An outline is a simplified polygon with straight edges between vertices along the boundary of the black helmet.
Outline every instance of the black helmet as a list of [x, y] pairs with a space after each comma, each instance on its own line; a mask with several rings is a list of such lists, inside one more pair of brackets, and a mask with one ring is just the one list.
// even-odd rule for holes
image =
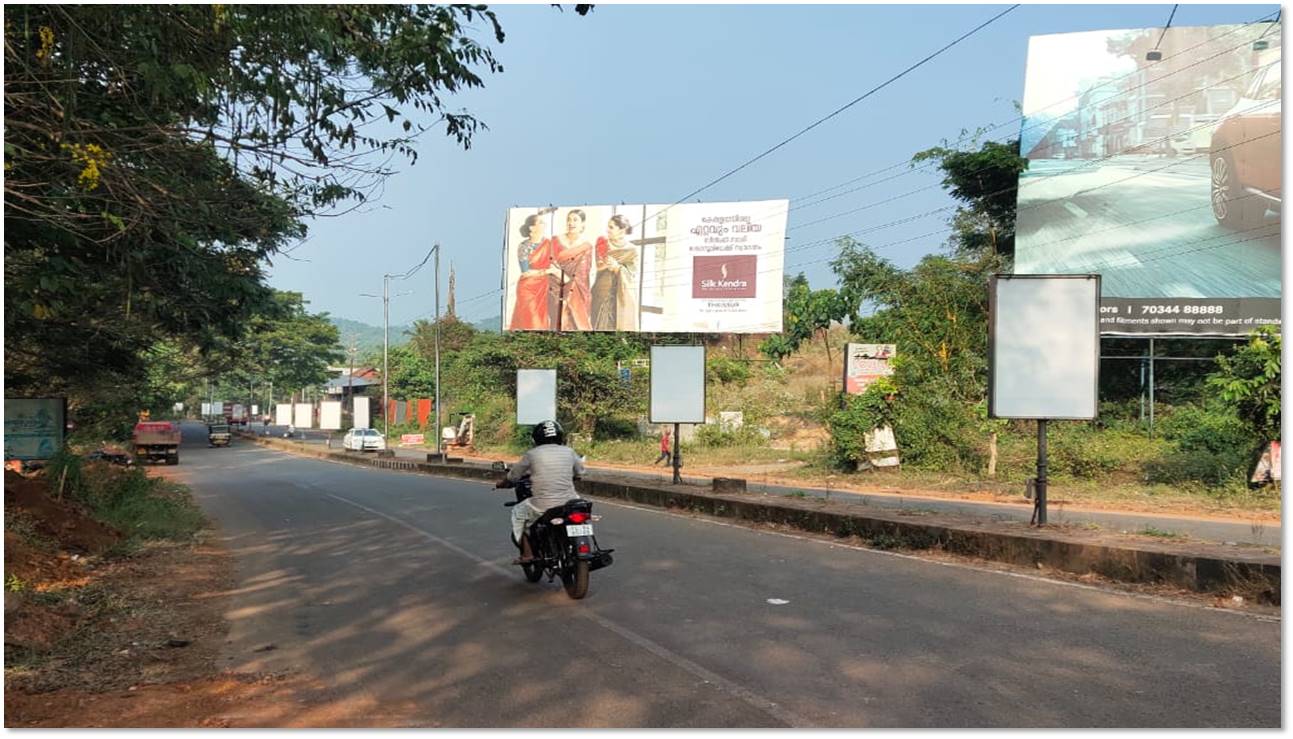
[[564, 444], [564, 431], [559, 423], [553, 420], [544, 421], [534, 426], [531, 434], [534, 445], [555, 444]]

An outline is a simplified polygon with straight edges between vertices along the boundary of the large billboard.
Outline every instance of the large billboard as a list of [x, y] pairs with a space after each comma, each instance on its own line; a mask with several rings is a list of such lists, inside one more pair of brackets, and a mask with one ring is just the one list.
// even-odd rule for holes
[[592, 331], [766, 333], [782, 331], [782, 276], [788, 200], [723, 203], [512, 208], [508, 213], [504, 247], [502, 328], [506, 331]]
[[1242, 335], [1262, 324], [1279, 324], [1281, 288], [1281, 36], [1278, 23], [1104, 31], [1030, 37], [1022, 113], [1021, 152], [1030, 165], [1019, 181], [1015, 271], [1020, 274], [1099, 273], [1102, 277], [1101, 333], [1125, 335]]

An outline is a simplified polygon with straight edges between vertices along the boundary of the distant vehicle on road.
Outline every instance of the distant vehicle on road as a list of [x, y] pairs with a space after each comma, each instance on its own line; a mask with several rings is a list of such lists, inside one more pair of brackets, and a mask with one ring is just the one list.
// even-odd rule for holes
[[178, 424], [168, 421], [141, 421], [133, 428], [132, 443], [136, 457], [140, 460], [161, 461], [169, 465], [177, 465], [179, 460], [179, 449], [181, 434]]
[[382, 434], [374, 429], [367, 429], [351, 428], [343, 438], [343, 449], [354, 451], [385, 451], [386, 443]]
[[1282, 198], [1281, 68], [1278, 60], [1259, 71], [1243, 96], [1220, 120], [1211, 137], [1211, 201], [1214, 218], [1226, 227], [1242, 227], [1250, 221], [1259, 221], [1269, 209], [1279, 210]]
[[208, 426], [208, 442], [211, 447], [223, 446], [228, 447], [231, 441], [231, 434], [230, 427], [225, 424], [213, 424]]

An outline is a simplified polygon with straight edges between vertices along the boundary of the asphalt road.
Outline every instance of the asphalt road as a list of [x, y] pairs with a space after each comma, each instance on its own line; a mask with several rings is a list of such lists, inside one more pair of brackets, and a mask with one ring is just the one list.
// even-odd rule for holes
[[1207, 155], [1185, 158], [1117, 157], [1098, 164], [1076, 160], [1036, 163], [1020, 181], [1016, 268], [1017, 273], [1102, 273], [1102, 294], [1107, 297], [1167, 298], [1200, 297], [1225, 298], [1281, 297], [1280, 222], [1269, 215], [1266, 222], [1231, 231], [1217, 224], [1210, 211], [1210, 184]]
[[[1051, 524], [1094, 524], [1107, 531], [1136, 533], [1148, 529], [1210, 542], [1230, 542], [1280, 548], [1282, 544], [1282, 525], [1275, 523], [1188, 517], [1152, 513], [1075, 510], [1053, 494], [1048, 516]], [[969, 501], [925, 496], [859, 492], [804, 486], [785, 486], [762, 483], [756, 478], [747, 481], [750, 492], [777, 495], [800, 494], [893, 511], [926, 511], [967, 516], [979, 520], [1028, 522], [1032, 514], [1031, 502], [1021, 496], [1016, 503]], [[595, 460], [589, 460], [593, 469], [619, 476], [653, 482], [668, 482], [672, 473], [663, 467], [655, 473], [611, 468], [598, 468]], [[298, 430], [295, 439], [322, 444], [332, 433], [334, 446], [340, 449], [340, 433], [315, 430]], [[424, 460], [428, 450], [396, 448], [396, 455], [403, 458]], [[689, 476], [684, 466], [684, 481], [708, 484], [708, 479]], [[287, 427], [269, 426], [268, 433], [281, 438]], [[264, 431], [261, 427], [254, 427], [257, 433]]]
[[1280, 623], [1273, 619], [857, 549], [610, 503], [597, 502], [599, 540], [617, 549], [614, 566], [594, 573], [588, 599], [571, 602], [557, 584], [528, 585], [510, 561], [505, 493], [484, 484], [368, 469], [295, 457], [238, 441], [228, 450], [190, 444], [178, 471], [217, 522], [236, 559], [238, 585], [227, 613], [232, 625], [224, 661], [233, 670], [294, 670], [324, 681], [326, 701], [353, 701], [410, 725], [473, 727], [769, 727], [802, 726], [851, 727], [1235, 727], [1280, 726]]

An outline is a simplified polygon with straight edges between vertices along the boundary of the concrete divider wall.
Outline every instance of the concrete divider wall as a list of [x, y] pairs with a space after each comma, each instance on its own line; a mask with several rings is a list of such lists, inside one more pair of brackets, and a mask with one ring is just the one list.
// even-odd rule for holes
[[[714, 493], [695, 486], [657, 487], [587, 478], [577, 481], [577, 490], [584, 495], [623, 500], [655, 507], [687, 510], [709, 515], [784, 526], [841, 537], [858, 536], [874, 547], [885, 549], [934, 549], [1023, 566], [1040, 565], [1075, 574], [1095, 573], [1121, 582], [1166, 583], [1201, 592], [1236, 592], [1279, 604], [1281, 568], [1279, 556], [1234, 556], [1222, 553], [1193, 551], [1155, 543], [1124, 545], [1085, 540], [1052, 530], [1005, 531], [999, 526], [966, 521], [949, 516], [923, 516], [915, 521], [900, 514], [832, 509], [822, 502], [787, 498]], [[496, 481], [502, 474], [481, 466], [421, 462], [327, 450], [313, 450], [298, 443], [271, 438], [247, 436], [258, 443], [321, 458], [453, 478]]]

